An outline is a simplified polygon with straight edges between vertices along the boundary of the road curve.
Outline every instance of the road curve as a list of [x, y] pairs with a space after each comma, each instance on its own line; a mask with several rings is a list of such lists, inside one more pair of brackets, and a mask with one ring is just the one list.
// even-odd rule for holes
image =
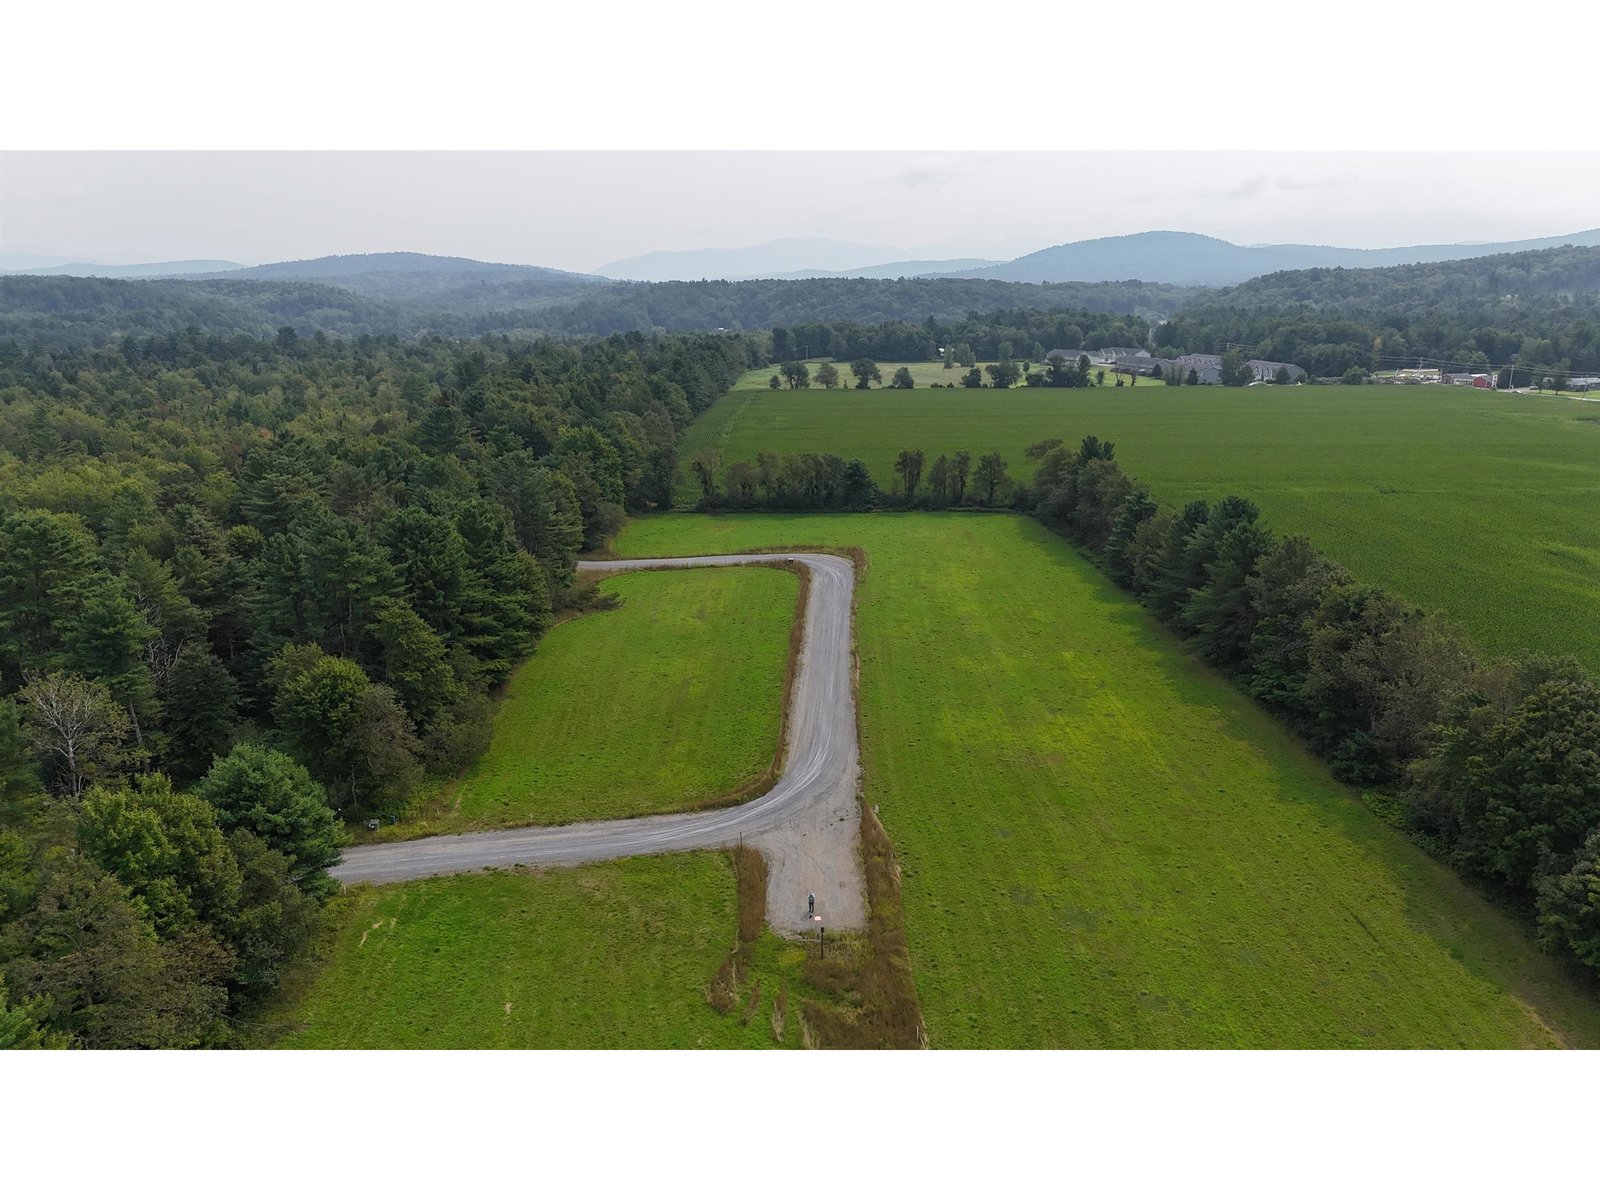
[[620, 820], [478, 832], [351, 847], [330, 874], [343, 883], [387, 883], [496, 867], [584, 863], [637, 855], [728, 847], [741, 840], [763, 851], [769, 866], [767, 921], [777, 930], [811, 930], [807, 897], [814, 892], [823, 923], [838, 928], [859, 928], [865, 924], [864, 881], [858, 853], [859, 813], [856, 789], [859, 769], [851, 639], [854, 569], [849, 560], [833, 555], [799, 552], [578, 562], [578, 570], [594, 572], [748, 565], [776, 562], [802, 563], [811, 577], [805, 627], [791, 694], [784, 773], [770, 791], [746, 803], [725, 809]]

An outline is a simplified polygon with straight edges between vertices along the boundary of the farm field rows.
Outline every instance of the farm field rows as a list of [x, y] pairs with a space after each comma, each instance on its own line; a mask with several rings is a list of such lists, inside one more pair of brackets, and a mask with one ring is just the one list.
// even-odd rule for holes
[[902, 889], [912, 960], [930, 1043], [945, 1047], [1522, 1046], [1600, 1043], [1600, 1008], [1513, 922], [1381, 821], [1263, 713], [1182, 649], [1070, 548], [1029, 521], [1003, 516], [906, 514], [851, 517], [659, 517], [631, 523], [615, 547], [626, 555], [709, 553], [797, 544], [865, 547], [871, 562], [857, 602], [866, 802], [878, 805], [903, 867]]
[[409, 837], [479, 828], [596, 820], [692, 809], [733, 791], [766, 773], [777, 749], [787, 655], [798, 595], [798, 578], [788, 571], [754, 567], [626, 574], [603, 579], [600, 590], [621, 600], [621, 608], [579, 616], [555, 626], [510, 680], [496, 714], [489, 748], [421, 819], [383, 830], [385, 835]]
[[780, 391], [735, 388], [689, 430], [681, 456], [685, 462], [700, 446], [717, 445], [728, 463], [763, 450], [825, 452], [863, 459], [880, 485], [893, 486], [893, 458], [900, 448], [922, 448], [930, 461], [942, 452], [1000, 450], [1019, 479], [1030, 472], [1023, 450], [1039, 438], [1095, 435], [1116, 442], [1118, 459], [1168, 504], [1238, 493], [1254, 500], [1279, 533], [1304, 533], [1366, 581], [1453, 615], [1486, 650], [1575, 654], [1592, 668], [1600, 662], [1600, 417], [1589, 401], [1448, 387], [1169, 388], [1147, 381], [1131, 389]]

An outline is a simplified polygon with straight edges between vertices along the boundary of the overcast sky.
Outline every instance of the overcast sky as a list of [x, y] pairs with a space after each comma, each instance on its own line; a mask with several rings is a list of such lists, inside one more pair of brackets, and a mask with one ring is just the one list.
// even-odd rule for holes
[[0, 260], [47, 255], [114, 263], [210, 258], [255, 263], [346, 253], [409, 250], [586, 271], [644, 251], [743, 246], [783, 237], [818, 236], [895, 248], [910, 255], [1008, 257], [1066, 241], [1158, 229], [1193, 231], [1244, 243], [1289, 241], [1369, 247], [1441, 242], [1510, 240], [1574, 232], [1600, 224], [1600, 155], [1375, 153], [841, 153], [657, 152], [329, 153], [10, 152], [0, 156]]

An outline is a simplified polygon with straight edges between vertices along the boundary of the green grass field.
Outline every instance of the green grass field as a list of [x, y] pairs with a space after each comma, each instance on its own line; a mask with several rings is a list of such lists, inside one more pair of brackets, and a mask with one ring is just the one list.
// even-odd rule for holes
[[[900, 858], [911, 957], [931, 1044], [946, 1047], [1328, 1047], [1600, 1045], [1600, 1005], [1535, 949], [1526, 931], [1387, 826], [1274, 723], [1110, 586], [1066, 544], [1019, 517], [908, 514], [853, 517], [660, 517], [631, 523], [615, 546], [623, 554], [707, 553], [786, 544], [864, 546], [871, 560], [857, 610], [866, 801], [877, 805]], [[644, 958], [629, 977], [642, 980], [652, 961]]]
[[762, 450], [830, 452], [863, 459], [881, 484], [891, 485], [893, 456], [904, 447], [922, 448], [930, 459], [960, 449], [1003, 452], [1015, 476], [1026, 476], [1025, 446], [1050, 435], [1075, 441], [1090, 433], [1116, 441], [1118, 460], [1169, 504], [1236, 493], [1252, 498], [1279, 533], [1304, 533], [1363, 579], [1452, 614], [1487, 650], [1574, 653], [1593, 668], [1600, 665], [1600, 405], [1582, 400], [1486, 392], [1457, 387], [1170, 388], [1146, 382], [1132, 389], [970, 391], [945, 389], [772, 392], [763, 387], [733, 390], [691, 427], [680, 455], [685, 462], [702, 445], [717, 445], [729, 463]]
[[[804, 953], [766, 933], [757, 948], [756, 972], [768, 985], [747, 1024], [739, 1012], [719, 1016], [705, 1000], [705, 988], [736, 938], [734, 878], [725, 855], [703, 853], [636, 859], [540, 873], [494, 872], [355, 891], [335, 902], [336, 927], [314, 981], [271, 1019], [283, 1048], [757, 1048], [776, 1044], [770, 1016], [777, 980], [792, 977]], [[791, 1014], [782, 1044], [798, 1045], [798, 1025]]]
[[602, 819], [692, 809], [740, 788], [768, 771], [777, 748], [787, 656], [798, 595], [799, 578], [787, 571], [751, 568], [629, 573], [601, 580], [601, 590], [621, 598], [621, 608], [579, 616], [556, 626], [511, 678], [495, 715], [491, 746], [458, 783], [417, 819], [383, 831], [387, 837], [411, 837], [466, 829]]

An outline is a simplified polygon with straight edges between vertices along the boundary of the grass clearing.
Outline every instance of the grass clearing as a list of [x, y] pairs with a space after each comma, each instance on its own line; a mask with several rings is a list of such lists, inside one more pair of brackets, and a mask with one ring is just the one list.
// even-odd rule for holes
[[906, 938], [929, 1042], [936, 1047], [1371, 1047], [1600, 1045], [1600, 1006], [1554, 962], [1538, 953], [1525, 929], [1389, 828], [1274, 723], [1120, 594], [1068, 546], [1029, 521], [1000, 516], [906, 514], [851, 517], [663, 517], [633, 522], [616, 542], [620, 554], [713, 553], [776, 545], [862, 545], [871, 561], [857, 601], [866, 803], [878, 806], [900, 863]]
[[764, 387], [732, 390], [689, 430], [681, 455], [684, 462], [702, 445], [717, 445], [729, 463], [762, 450], [827, 452], [863, 459], [881, 486], [893, 485], [893, 456], [904, 447], [921, 447], [930, 461], [942, 452], [1000, 450], [1017, 476], [1028, 474], [1025, 446], [1050, 435], [1074, 441], [1091, 433], [1118, 443], [1118, 459], [1168, 504], [1240, 493], [1259, 504], [1268, 523], [1281, 533], [1305, 533], [1364, 581], [1388, 587], [1417, 603], [1449, 612], [1491, 652], [1569, 653], [1600, 669], [1600, 427], [1591, 401], [1444, 386], [1172, 388], [1146, 380], [1133, 388], [972, 390], [768, 391]]
[[510, 680], [496, 713], [490, 747], [423, 817], [382, 831], [389, 836], [413, 837], [467, 829], [596, 820], [693, 809], [734, 798], [770, 772], [778, 749], [787, 661], [800, 584], [795, 573], [769, 568], [754, 567], [638, 572], [605, 577], [598, 586], [622, 601], [620, 608], [583, 615], [555, 626]]
[[738, 936], [735, 875], [725, 854], [698, 853], [633, 859], [543, 872], [490, 872], [354, 891], [336, 901], [335, 928], [310, 986], [267, 1021], [282, 1048], [574, 1048], [755, 1048], [799, 1045], [799, 1028], [791, 1019], [776, 1039], [771, 1015], [776, 996], [810, 995], [800, 976], [807, 950], [763, 932], [751, 946], [749, 973], [737, 981], [728, 1014], [718, 1014], [707, 1000], [708, 987]]

